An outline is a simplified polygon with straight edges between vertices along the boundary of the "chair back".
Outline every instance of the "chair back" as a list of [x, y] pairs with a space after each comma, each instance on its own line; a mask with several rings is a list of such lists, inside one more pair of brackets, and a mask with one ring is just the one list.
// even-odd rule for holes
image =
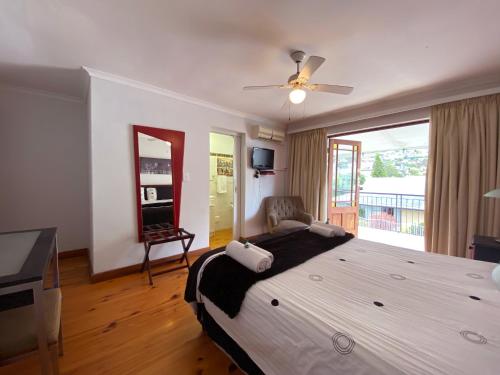
[[293, 220], [297, 218], [300, 213], [304, 212], [304, 205], [301, 196], [278, 196], [276, 197], [268, 197], [265, 202], [266, 216], [270, 214], [270, 213], [274, 213], [278, 216], [279, 220]]

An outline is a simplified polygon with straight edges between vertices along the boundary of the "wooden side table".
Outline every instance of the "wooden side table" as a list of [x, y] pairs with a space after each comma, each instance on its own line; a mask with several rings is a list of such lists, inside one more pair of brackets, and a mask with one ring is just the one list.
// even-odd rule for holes
[[478, 235], [474, 235], [472, 244], [469, 249], [470, 250], [469, 257], [472, 259], [490, 262], [496, 263], [500, 263], [500, 243], [496, 241], [494, 237], [482, 236]]
[[[190, 233], [183, 228], [176, 228], [170, 224], [155, 224], [153, 225], [145, 226], [143, 231], [145, 255], [141, 269], [141, 274], [146, 268], [148, 273], [149, 284], [153, 285], [152, 277], [162, 274], [181, 269], [190, 267], [189, 261], [187, 255], [195, 236], [195, 234]], [[180, 264], [185, 260], [187, 264], [166, 270], [154, 273], [151, 272], [151, 263], [149, 257], [151, 246], [176, 241], [181, 241], [183, 252], [180, 258], [172, 260], [171, 262], [179, 261]]]

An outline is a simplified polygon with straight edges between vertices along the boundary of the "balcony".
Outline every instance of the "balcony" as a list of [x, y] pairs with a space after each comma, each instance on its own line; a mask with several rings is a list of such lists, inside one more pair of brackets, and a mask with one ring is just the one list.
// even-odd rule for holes
[[425, 201], [423, 195], [400, 194], [376, 193], [361, 191], [359, 202], [359, 218], [358, 237], [367, 240], [384, 243], [395, 246], [424, 251], [424, 207]]

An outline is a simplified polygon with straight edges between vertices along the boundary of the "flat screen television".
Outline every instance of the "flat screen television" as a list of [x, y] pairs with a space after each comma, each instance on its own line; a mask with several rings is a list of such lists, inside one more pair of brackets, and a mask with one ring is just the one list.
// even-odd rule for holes
[[251, 160], [252, 164], [252, 168], [259, 170], [270, 170], [274, 168], [274, 150], [262, 148], [254, 147], [252, 151], [252, 155]]

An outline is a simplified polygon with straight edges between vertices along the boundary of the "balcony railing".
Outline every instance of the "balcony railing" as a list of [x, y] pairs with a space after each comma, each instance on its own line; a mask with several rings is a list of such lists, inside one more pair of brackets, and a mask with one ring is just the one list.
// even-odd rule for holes
[[361, 191], [359, 203], [359, 225], [365, 227], [409, 234], [420, 236], [424, 236], [424, 205], [425, 203], [423, 195], [376, 193]]

